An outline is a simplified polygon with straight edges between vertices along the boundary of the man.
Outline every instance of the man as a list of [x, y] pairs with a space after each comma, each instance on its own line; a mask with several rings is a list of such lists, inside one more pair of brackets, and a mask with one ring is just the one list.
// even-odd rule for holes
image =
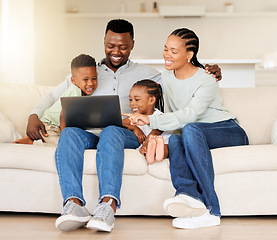
[[[67, 231], [76, 229], [86, 225], [86, 223], [88, 228], [110, 232], [114, 226], [114, 216], [116, 209], [120, 207], [120, 191], [121, 187], [125, 148], [136, 149], [140, 145], [135, 135], [127, 129], [113, 126], [109, 126], [102, 131], [100, 137], [90, 132], [77, 128], [65, 128], [61, 135], [55, 156], [60, 185], [64, 201], [64, 207], [61, 215], [56, 222], [56, 227], [62, 231]], [[93, 95], [114, 94], [120, 95], [121, 112], [130, 112], [129, 101], [129, 91], [134, 83], [143, 79], [150, 79], [160, 83], [160, 73], [157, 71], [147, 66], [131, 62], [129, 59], [130, 54], [134, 46], [134, 34], [132, 24], [125, 20], [120, 19], [116, 20], [112, 20], [108, 23], [104, 40], [105, 52], [106, 57], [100, 63], [97, 68], [98, 80], [98, 87]], [[82, 189], [83, 159], [85, 149], [97, 149], [96, 160], [99, 185], [99, 200], [100, 204], [95, 210], [92, 218], [86, 209]], [[32, 138], [42, 138], [38, 130], [40, 129], [45, 137], [46, 133], [42, 125], [37, 118], [37, 112], [43, 112], [43, 108], [59, 95], [62, 91], [68, 87], [67, 80], [60, 85], [50, 94], [44, 97], [37, 106], [36, 114], [32, 114], [29, 119], [27, 130], [27, 134]], [[216, 72], [221, 80], [220, 70], [217, 66], [213, 66], [213, 69], [208, 69], [212, 72]]]

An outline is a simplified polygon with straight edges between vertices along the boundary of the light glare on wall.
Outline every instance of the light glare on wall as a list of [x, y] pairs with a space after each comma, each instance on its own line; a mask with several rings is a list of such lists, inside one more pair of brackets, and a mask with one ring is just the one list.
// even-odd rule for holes
[[264, 67], [266, 69], [277, 68], [277, 52], [269, 52], [271, 53], [267, 53], [263, 55], [262, 60], [262, 67]]
[[[33, 18], [33, 0], [2, 0], [2, 28], [1, 51], [1, 80], [7, 82], [34, 83], [34, 40], [33, 33], [34, 35]], [[15, 72], [20, 72], [20, 78], [15, 77]]]
[[7, 53], [8, 37], [8, 28], [9, 24], [8, 20], [9, 10], [9, 1], [7, 0], [2, 0], [2, 32], [1, 37], [2, 35], [1, 43], [2, 43], [1, 45], [2, 59], [4, 59], [4, 57]]

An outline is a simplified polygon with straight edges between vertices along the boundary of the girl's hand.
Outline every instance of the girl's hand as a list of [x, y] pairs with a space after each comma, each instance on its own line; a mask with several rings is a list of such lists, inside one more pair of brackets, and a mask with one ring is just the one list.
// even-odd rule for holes
[[150, 123], [150, 120], [148, 116], [146, 115], [135, 113], [134, 114], [128, 113], [122, 113], [123, 116], [125, 116], [129, 117], [130, 123], [132, 125], [137, 125], [141, 126], [146, 125]]
[[139, 152], [143, 155], [145, 156], [146, 154], [148, 142], [146, 143], [145, 141], [139, 149]]

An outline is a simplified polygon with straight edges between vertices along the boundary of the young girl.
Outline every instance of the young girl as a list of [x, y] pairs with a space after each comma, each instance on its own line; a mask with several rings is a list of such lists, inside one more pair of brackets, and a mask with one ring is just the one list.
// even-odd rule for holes
[[[131, 89], [129, 93], [129, 100], [130, 106], [133, 112], [136, 113], [148, 115], [158, 115], [163, 113], [164, 109], [164, 102], [163, 98], [162, 89], [160, 85], [155, 82], [151, 80], [142, 80], [135, 83]], [[130, 124], [129, 118], [125, 118], [123, 121], [124, 126], [130, 130], [134, 132], [138, 139], [142, 144], [139, 150], [141, 154], [145, 155], [147, 162], [150, 164], [154, 163], [155, 160], [160, 161], [168, 157], [168, 149], [167, 144], [164, 144], [164, 139], [167, 141], [170, 135], [169, 133], [164, 133], [156, 129], [151, 129], [148, 125], [142, 126], [134, 126]]]
[[[97, 86], [97, 80], [96, 63], [94, 58], [88, 55], [82, 54], [73, 59], [71, 63], [71, 72], [72, 74], [71, 81], [73, 84], [65, 91], [61, 97], [76, 96], [80, 96], [91, 95], [95, 90]], [[56, 146], [59, 139], [60, 133], [65, 127], [60, 99], [50, 107], [51, 108], [46, 109], [40, 119], [45, 125], [48, 135], [45, 139], [45, 144], [51, 146]], [[34, 144], [38, 145], [42, 144], [42, 140], [34, 141], [28, 136], [25, 137], [17, 140], [13, 143], [26, 144]]]
[[222, 101], [217, 82], [210, 76], [206, 74], [203, 65], [198, 62], [197, 57], [199, 46], [199, 39], [193, 31], [185, 28], [181, 28], [174, 31], [170, 34], [165, 45], [163, 53], [166, 71], [162, 72], [162, 80], [165, 92], [166, 101], [170, 112], [160, 115], [144, 115], [135, 113], [129, 118], [132, 124], [136, 124], [140, 125], [149, 124], [151, 128], [164, 131], [181, 129], [181, 135], [172, 135], [168, 141], [171, 179], [176, 191], [175, 197], [168, 199], [164, 202], [164, 208], [169, 215], [176, 217], [173, 221], [173, 227], [187, 229], [220, 225], [220, 209], [218, 199], [214, 187], [214, 173], [211, 153], [209, 149], [232, 146], [244, 145], [248, 145], [248, 139], [246, 134], [243, 129], [239, 126], [234, 116], [227, 111], [222, 105]]

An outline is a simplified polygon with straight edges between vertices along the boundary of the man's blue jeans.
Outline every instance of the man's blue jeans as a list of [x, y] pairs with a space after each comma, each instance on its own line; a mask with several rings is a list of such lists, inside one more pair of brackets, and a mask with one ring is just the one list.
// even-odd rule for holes
[[97, 149], [96, 158], [97, 171], [99, 183], [100, 202], [105, 197], [113, 197], [117, 202], [117, 207], [120, 207], [120, 192], [122, 181], [122, 177], [124, 162], [124, 148], [136, 149], [140, 145], [135, 134], [127, 129], [114, 126], [109, 126], [102, 130], [100, 137], [78, 128], [70, 127], [66, 128], [62, 131], [56, 151], [55, 156], [57, 172], [58, 172], [61, 190], [64, 201], [64, 205], [69, 198], [78, 198], [84, 206], [86, 203], [83, 194], [82, 181], [83, 171], [84, 153], [85, 149]]
[[237, 124], [235, 120], [228, 120], [226, 121], [211, 123], [189, 123], [183, 128], [182, 135], [172, 135], [169, 140], [169, 148], [170, 170], [172, 182], [176, 190], [176, 195], [183, 194], [187, 195], [202, 201], [211, 212], [211, 214], [221, 216], [219, 202], [214, 187], [214, 171], [210, 149], [233, 146], [244, 145], [249, 145], [248, 138], [244, 130]]

